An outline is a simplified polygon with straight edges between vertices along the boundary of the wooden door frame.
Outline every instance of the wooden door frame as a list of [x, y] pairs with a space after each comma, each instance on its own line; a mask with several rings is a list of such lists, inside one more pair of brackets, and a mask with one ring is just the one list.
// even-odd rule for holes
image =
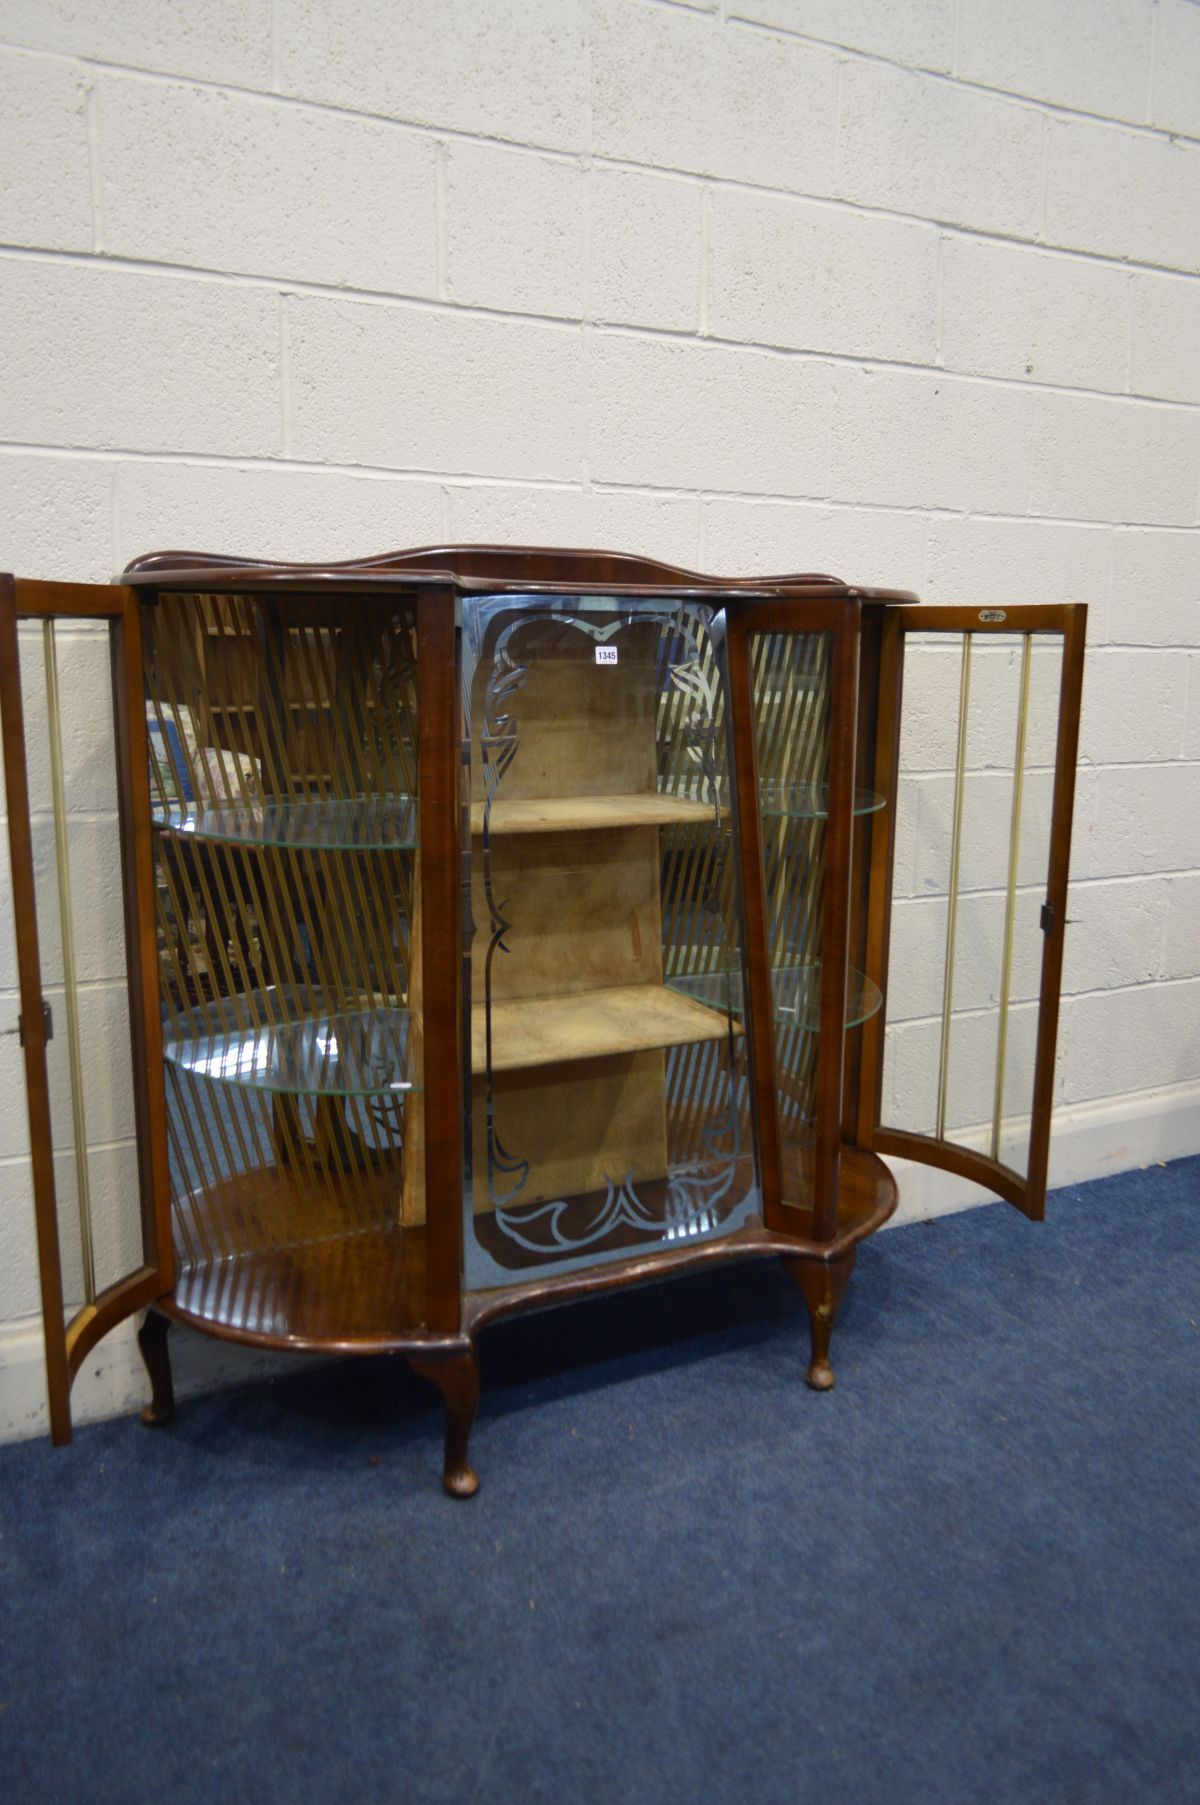
[[422, 584], [417, 591], [418, 779], [422, 944], [423, 1077], [427, 1328], [437, 1333], [455, 1335], [461, 1331], [463, 1284], [464, 1057], [469, 1057], [469, 1035], [463, 1028], [461, 923], [464, 817], [460, 712], [458, 592], [451, 584]]
[[[134, 705], [143, 692], [140, 596], [131, 588], [17, 580], [0, 576], [0, 695], [21, 1017], [51, 1434], [56, 1445], [71, 1440], [70, 1387], [82, 1363], [96, 1343], [120, 1321], [169, 1292], [174, 1282], [155, 919], [147, 738], [144, 708]], [[86, 1303], [63, 1329], [64, 1306], [48, 1072], [21, 681], [18, 624], [21, 619], [61, 619], [105, 620], [109, 627], [135, 1124], [144, 1263]]]

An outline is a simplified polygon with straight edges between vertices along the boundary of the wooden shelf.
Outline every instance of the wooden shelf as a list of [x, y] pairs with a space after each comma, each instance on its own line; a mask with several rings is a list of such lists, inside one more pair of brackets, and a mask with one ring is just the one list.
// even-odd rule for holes
[[[730, 1028], [725, 1015], [663, 986], [644, 984], [495, 1003], [492, 1008], [493, 1072], [511, 1071], [725, 1038]], [[486, 1017], [483, 1005], [472, 1009], [472, 1070], [477, 1073], [486, 1071]]]
[[[522, 799], [493, 803], [488, 827], [491, 836], [578, 831], [633, 826], [650, 826], [684, 824], [711, 824], [717, 816], [713, 804], [652, 792], [648, 793]], [[474, 836], [483, 835], [484, 805], [475, 803], [471, 809], [471, 831]]]
[[351, 1352], [380, 1350], [412, 1339], [424, 1315], [425, 1230], [392, 1228], [360, 1232], [273, 1248], [250, 1250], [231, 1258], [194, 1265], [181, 1263], [169, 1309], [177, 1319], [235, 1341], [267, 1347]]
[[425, 1304], [425, 1228], [401, 1228], [394, 1220], [401, 1186], [397, 1165], [388, 1164], [333, 1183], [318, 1173], [271, 1165], [236, 1173], [176, 1202], [178, 1270], [170, 1311], [180, 1319], [235, 1340], [264, 1346], [365, 1350], [396, 1343], [422, 1323]]

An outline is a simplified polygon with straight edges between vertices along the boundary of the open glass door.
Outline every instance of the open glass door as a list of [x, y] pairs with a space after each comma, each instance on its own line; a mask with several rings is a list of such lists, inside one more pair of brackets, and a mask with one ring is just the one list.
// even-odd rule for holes
[[[148, 785], [148, 752], [141, 663], [140, 603], [132, 589], [2, 579], [0, 583], [0, 698], [22, 1049], [30, 1131], [31, 1168], [52, 1440], [71, 1439], [70, 1386], [87, 1354], [112, 1327], [169, 1290], [172, 1282]], [[111, 731], [96, 700], [107, 686], [112, 694]]]
[[883, 631], [875, 787], [887, 801], [872, 846], [867, 929], [867, 971], [885, 994], [884, 1010], [864, 1028], [858, 1138], [867, 1148], [937, 1166], [993, 1190], [1034, 1220], [1044, 1214], [1086, 619], [1084, 604], [976, 609], [934, 606], [890, 610]]

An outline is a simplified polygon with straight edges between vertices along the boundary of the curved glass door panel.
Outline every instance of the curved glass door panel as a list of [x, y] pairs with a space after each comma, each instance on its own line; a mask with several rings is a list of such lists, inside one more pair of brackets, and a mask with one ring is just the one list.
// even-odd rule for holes
[[[145, 670], [172, 1206], [181, 1277], [189, 1297], [216, 1285], [229, 1320], [277, 1323], [276, 1306], [260, 1286], [263, 1273], [308, 1270], [305, 1247], [345, 1242], [352, 1264], [415, 1275], [424, 1251], [405, 1231], [423, 1224], [419, 887], [416, 868], [417, 702], [414, 609], [401, 599], [164, 593], [146, 614]], [[396, 1278], [395, 1298], [414, 1310], [419, 1283]], [[350, 1327], [379, 1328], [364, 1316]]]
[[753, 1217], [760, 1201], [750, 1116], [745, 1026], [733, 1003], [685, 993], [675, 978], [742, 970], [743, 948], [731, 819], [726, 700], [718, 610], [710, 604], [645, 598], [503, 596], [463, 602], [464, 846], [470, 887], [463, 984], [472, 1067], [468, 1077], [466, 1266], [469, 1286], [479, 1289], [729, 1233]]
[[[829, 782], [831, 636], [828, 632], [788, 632], [748, 634], [752, 714], [761, 834], [764, 900], [770, 964], [777, 1109], [781, 1154], [787, 1175], [809, 1170], [811, 1163], [798, 1159], [800, 1151], [811, 1147], [816, 1133], [821, 964]], [[798, 799], [823, 800], [824, 807], [804, 809], [785, 805]], [[785, 1190], [790, 1202], [808, 1202], [789, 1179]]]

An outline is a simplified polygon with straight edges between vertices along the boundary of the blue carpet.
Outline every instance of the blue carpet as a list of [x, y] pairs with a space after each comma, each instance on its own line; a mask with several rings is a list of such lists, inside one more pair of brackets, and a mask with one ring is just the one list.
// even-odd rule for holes
[[152, 1435], [130, 1420], [87, 1429], [62, 1453], [43, 1442], [0, 1448], [0, 1793], [5, 1801], [618, 1801], [1025, 1802], [1196, 1801], [1200, 1785], [1200, 1159], [1059, 1192], [1038, 1228], [1002, 1205], [884, 1234], [864, 1249], [833, 1342], [838, 1390], [818, 1397], [802, 1384], [807, 1338], [800, 1301], [774, 1263], [730, 1269], [496, 1328], [482, 1342], [486, 1392], [472, 1447], [483, 1489], [466, 1505], [440, 1495], [440, 1406], [398, 1360], [340, 1363], [184, 1404], [173, 1427]]

